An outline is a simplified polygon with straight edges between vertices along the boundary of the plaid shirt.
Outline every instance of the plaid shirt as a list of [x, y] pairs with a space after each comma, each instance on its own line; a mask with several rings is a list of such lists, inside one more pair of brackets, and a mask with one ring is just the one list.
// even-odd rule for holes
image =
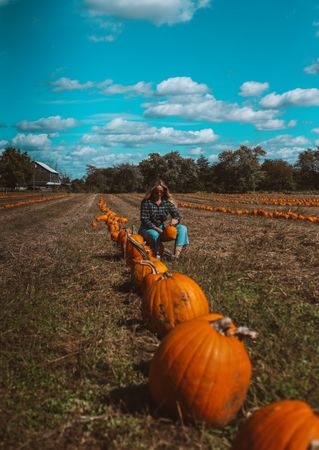
[[157, 205], [156, 203], [151, 200], [144, 200], [141, 204], [141, 224], [142, 228], [150, 229], [155, 226], [159, 227], [159, 226], [163, 225], [169, 214], [173, 219], [180, 219], [181, 217], [179, 213], [174, 204], [166, 200], [162, 200], [161, 204]]

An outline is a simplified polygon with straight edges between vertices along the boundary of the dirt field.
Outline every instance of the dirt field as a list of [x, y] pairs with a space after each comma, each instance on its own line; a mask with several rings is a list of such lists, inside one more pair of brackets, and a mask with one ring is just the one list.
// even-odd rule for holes
[[[142, 324], [140, 310], [140, 298], [131, 286], [129, 270], [125, 266], [119, 251], [111, 241], [104, 223], [94, 230], [88, 225], [99, 212], [97, 205], [99, 196], [94, 194], [77, 194], [63, 199], [4, 210], [0, 208], [0, 293], [1, 297], [0, 388], [0, 449], [228, 449], [239, 424], [250, 411], [268, 402], [288, 398], [304, 399], [314, 406], [319, 404], [319, 224], [306, 222], [231, 215], [182, 208], [183, 222], [188, 226], [191, 245], [179, 262], [168, 262], [170, 270], [183, 272], [197, 281], [209, 299], [212, 311], [230, 316], [237, 325], [246, 325], [260, 333], [256, 343], [246, 343], [254, 366], [253, 378], [245, 404], [236, 421], [224, 430], [212, 430], [201, 424], [187, 426], [159, 414], [149, 396], [147, 386], [148, 364], [159, 342]], [[103, 195], [109, 207], [128, 218], [130, 224], [139, 224], [138, 195]], [[178, 196], [185, 201], [194, 202], [194, 195]]]

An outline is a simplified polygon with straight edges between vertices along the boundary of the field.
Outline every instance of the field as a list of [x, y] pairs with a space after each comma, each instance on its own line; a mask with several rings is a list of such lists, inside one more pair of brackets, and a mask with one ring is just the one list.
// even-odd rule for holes
[[[223, 430], [213, 430], [203, 424], [187, 425], [160, 414], [150, 398], [147, 386], [149, 361], [160, 342], [143, 325], [140, 312], [140, 297], [133, 289], [130, 276], [119, 251], [111, 240], [104, 223], [92, 230], [89, 223], [99, 214], [97, 194], [71, 194], [62, 198], [10, 208], [0, 208], [0, 291], [1, 295], [0, 390], [0, 448], [7, 449], [228, 449], [239, 425], [249, 412], [266, 403], [281, 399], [304, 399], [314, 406], [319, 404], [319, 350], [318, 341], [319, 319], [319, 224], [308, 220], [279, 219], [247, 214], [225, 213], [193, 208], [181, 208], [184, 223], [188, 226], [191, 245], [180, 260], [168, 263], [171, 270], [181, 272], [191, 277], [202, 287], [210, 302], [211, 310], [231, 317], [237, 325], [246, 325], [258, 332], [258, 339], [247, 346], [254, 368], [252, 381], [246, 401], [236, 421]], [[261, 204], [261, 198], [254, 204], [251, 198], [217, 197], [212, 194], [198, 193], [177, 195], [177, 201], [208, 206], [243, 209], [261, 208], [267, 211], [295, 212], [299, 216], [319, 216], [319, 205], [285, 205]], [[129, 220], [129, 224], [139, 225], [139, 194], [103, 195], [108, 206]], [[0, 206], [14, 199], [1, 198]]]

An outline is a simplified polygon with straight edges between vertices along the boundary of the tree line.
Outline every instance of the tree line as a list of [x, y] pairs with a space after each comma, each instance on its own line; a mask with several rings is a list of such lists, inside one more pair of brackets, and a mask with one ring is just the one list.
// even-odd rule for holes
[[[281, 159], [267, 159], [265, 150], [259, 146], [252, 148], [242, 145], [236, 150], [225, 151], [219, 154], [216, 162], [211, 163], [205, 156], [201, 156], [197, 159], [182, 157], [178, 151], [172, 151], [164, 155], [157, 153], [149, 153], [148, 158], [135, 165], [126, 163], [104, 168], [98, 168], [92, 165], [87, 166], [86, 175], [80, 179], [71, 180], [71, 187], [74, 192], [98, 192], [105, 193], [142, 192], [148, 189], [158, 179], [162, 179], [173, 192], [193, 192], [197, 191], [220, 192], [241, 192], [270, 191], [319, 190], [319, 146], [315, 149], [308, 149], [300, 153], [295, 164], [291, 164]], [[30, 183], [33, 171], [32, 161], [27, 153], [14, 148], [7, 148], [0, 157], [0, 184], [5, 187], [12, 188]]]

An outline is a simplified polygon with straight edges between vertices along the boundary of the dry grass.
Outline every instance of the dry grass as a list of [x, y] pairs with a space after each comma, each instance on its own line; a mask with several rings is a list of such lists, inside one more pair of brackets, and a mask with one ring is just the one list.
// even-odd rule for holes
[[[103, 226], [91, 231], [89, 224], [98, 213], [96, 195], [76, 195], [68, 199], [1, 212], [0, 225], [2, 230], [0, 259], [2, 304], [0, 359], [2, 377], [0, 388], [2, 443], [4, 449], [100, 449], [104, 448], [171, 449], [175, 448], [227, 449], [244, 413], [264, 403], [282, 398], [303, 398], [313, 404], [319, 403], [319, 373], [317, 335], [319, 327], [318, 298], [318, 224], [296, 223], [249, 217], [226, 216], [199, 211], [183, 210], [184, 220], [189, 228], [191, 244], [187, 254], [179, 262], [169, 263], [170, 267], [192, 277], [202, 286], [210, 301], [212, 309], [230, 315], [237, 324], [246, 324], [258, 331], [260, 336], [256, 344], [247, 344], [255, 367], [253, 381], [244, 408], [236, 422], [222, 431], [211, 430], [201, 425], [186, 426], [159, 415], [148, 394], [147, 385], [148, 363], [158, 344], [157, 339], [143, 327], [140, 315], [140, 299], [130, 285], [130, 274]], [[112, 208], [138, 225], [138, 201], [133, 195], [109, 196], [105, 199]]]

